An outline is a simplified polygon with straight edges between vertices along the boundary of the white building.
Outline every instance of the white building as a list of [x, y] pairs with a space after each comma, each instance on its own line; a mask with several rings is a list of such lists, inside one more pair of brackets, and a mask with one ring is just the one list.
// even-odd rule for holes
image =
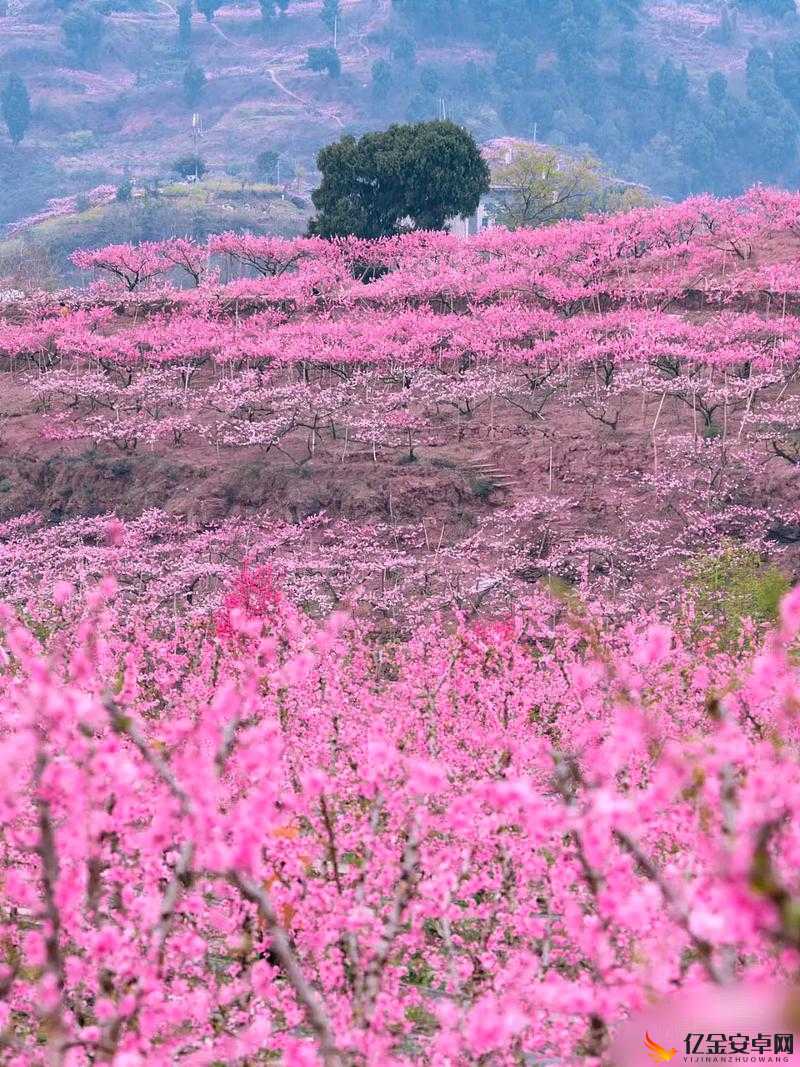
[[447, 220], [446, 225], [449, 232], [456, 236], [464, 238], [474, 235], [493, 223], [487, 212], [486, 199], [482, 197], [476, 210], [470, 217], [459, 216]]

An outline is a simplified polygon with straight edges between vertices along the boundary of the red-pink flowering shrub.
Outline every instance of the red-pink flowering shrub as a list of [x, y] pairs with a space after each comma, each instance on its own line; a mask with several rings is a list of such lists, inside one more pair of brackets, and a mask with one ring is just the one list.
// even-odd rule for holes
[[495, 625], [457, 621], [422, 626], [408, 642], [381, 642], [342, 615], [317, 624], [297, 612], [266, 573], [244, 576], [225, 601], [222, 641], [218, 615], [137, 607], [109, 579], [83, 592], [62, 581], [34, 606], [3, 608], [0, 751], [5, 772], [0, 849], [0, 1039], [9, 1065], [252, 1064], [274, 1056], [288, 1065], [520, 1063], [525, 1055], [573, 1062], [601, 1057], [618, 1019], [666, 993], [744, 978], [789, 978], [798, 970], [798, 671], [791, 651], [800, 627], [800, 590], [783, 601], [778, 629], [757, 646], [750, 635], [731, 653], [686, 636], [689, 619], [614, 627], [591, 612], [569, 616], [535, 600]]
[[272, 567], [266, 566], [251, 568], [245, 563], [230, 593], [225, 596], [222, 606], [217, 613], [216, 624], [216, 634], [221, 639], [233, 640], [245, 624], [254, 622], [263, 625], [270, 625], [282, 602], [282, 594], [276, 585]]

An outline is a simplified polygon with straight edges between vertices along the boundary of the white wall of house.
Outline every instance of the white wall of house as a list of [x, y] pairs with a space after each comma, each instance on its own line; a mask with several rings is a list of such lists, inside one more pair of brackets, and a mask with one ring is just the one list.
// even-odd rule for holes
[[477, 234], [489, 224], [485, 199], [482, 198], [475, 212], [468, 217], [460, 216], [449, 219], [446, 224], [450, 233], [456, 236], [464, 238]]

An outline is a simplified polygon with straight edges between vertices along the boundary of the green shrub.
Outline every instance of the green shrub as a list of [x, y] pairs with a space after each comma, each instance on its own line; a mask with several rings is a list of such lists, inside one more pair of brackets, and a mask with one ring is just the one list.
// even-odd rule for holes
[[490, 478], [476, 478], [473, 484], [473, 491], [476, 497], [482, 500], [487, 499], [498, 486], [497, 482]]
[[702, 625], [718, 626], [722, 643], [730, 643], [739, 637], [743, 620], [748, 618], [761, 625], [769, 625], [777, 620], [780, 600], [791, 587], [789, 579], [777, 567], [762, 560], [757, 552], [731, 543], [717, 553], [698, 556], [692, 564], [689, 588], [693, 598], [698, 622]]
[[78, 153], [88, 150], [94, 147], [96, 143], [95, 134], [90, 130], [74, 130], [64, 135], [62, 141], [65, 149]]
[[193, 155], [188, 155], [178, 159], [173, 162], [172, 167], [173, 172], [184, 178], [194, 177], [201, 178], [206, 172], [207, 168], [205, 163], [199, 156]]

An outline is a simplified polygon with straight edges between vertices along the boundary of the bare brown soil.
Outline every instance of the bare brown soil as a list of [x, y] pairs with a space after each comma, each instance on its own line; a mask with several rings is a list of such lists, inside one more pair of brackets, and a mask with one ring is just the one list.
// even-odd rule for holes
[[[652, 549], [653, 573], [670, 582], [657, 559], [685, 529], [693, 498], [679, 490], [665, 499], [646, 483], [647, 475], [677, 462], [676, 434], [684, 440], [678, 451], [692, 449], [692, 416], [683, 403], [667, 399], [660, 411], [655, 436], [652, 432], [661, 397], [627, 397], [616, 430], [595, 422], [582, 411], [563, 403], [546, 410], [547, 423], [524, 421], [509, 410], [490, 417], [483, 408], [464, 425], [464, 433], [436, 446], [418, 446], [414, 463], [404, 449], [379, 449], [376, 460], [368, 447], [329, 440], [309, 459], [301, 446], [294, 448], [296, 462], [276, 452], [265, 454], [258, 449], [215, 449], [202, 441], [125, 453], [111, 446], [88, 448], [81, 442], [50, 442], [41, 438], [45, 416], [31, 412], [25, 388], [8, 373], [0, 376], [0, 405], [4, 428], [0, 452], [0, 519], [39, 509], [50, 522], [112, 512], [131, 518], [154, 507], [203, 526], [231, 516], [263, 514], [294, 523], [320, 513], [358, 523], [423, 524], [432, 541], [452, 546], [475, 531], [480, 521], [509, 514], [507, 510], [533, 496], [567, 504], [538, 531], [529, 531], [532, 550], [545, 544], [556, 553], [583, 539], [611, 538], [624, 544], [642, 523], [659, 523]], [[717, 474], [732, 486], [724, 500], [725, 506], [766, 509], [771, 515], [783, 567], [800, 578], [800, 469], [766, 453], [756, 466], [743, 463], [743, 447], [737, 439], [738, 417], [732, 417], [726, 451]], [[541, 570], [531, 569], [530, 580], [541, 578]], [[746, 537], [747, 529], [736, 528], [735, 537]]]

